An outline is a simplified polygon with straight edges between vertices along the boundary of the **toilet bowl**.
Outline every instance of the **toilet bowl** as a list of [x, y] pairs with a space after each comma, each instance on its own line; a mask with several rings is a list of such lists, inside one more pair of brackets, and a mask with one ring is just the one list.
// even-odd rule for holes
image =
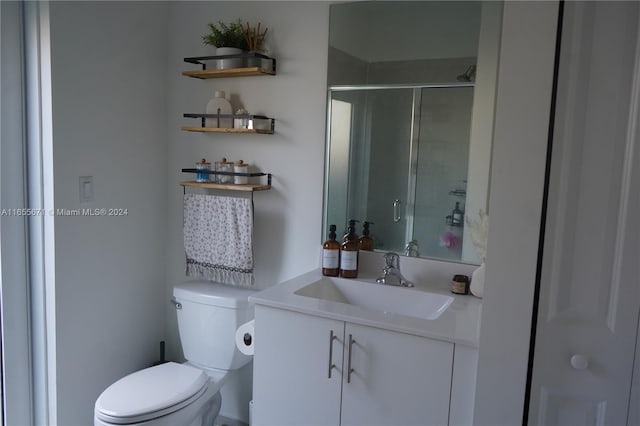
[[[175, 286], [173, 303], [176, 308], [180, 338], [187, 363], [170, 362], [143, 369], [120, 379], [105, 389], [96, 401], [94, 412], [94, 426], [128, 425], [133, 426], [211, 426], [221, 409], [222, 404], [220, 391], [231, 376], [231, 372], [239, 369], [251, 361], [252, 357], [241, 353], [236, 346], [234, 338], [237, 328], [253, 318], [253, 305], [249, 304], [248, 297], [254, 291], [208, 282], [191, 282]], [[233, 404], [248, 407], [248, 401], [229, 401]]]
[[221, 405], [220, 389], [224, 383], [225, 373], [221, 372], [216, 375], [213, 371], [207, 374], [202, 370], [193, 366], [169, 362], [132, 373], [109, 386], [100, 396], [95, 404], [94, 425], [106, 426], [119, 425], [143, 425], [166, 426], [189, 425], [212, 425]]

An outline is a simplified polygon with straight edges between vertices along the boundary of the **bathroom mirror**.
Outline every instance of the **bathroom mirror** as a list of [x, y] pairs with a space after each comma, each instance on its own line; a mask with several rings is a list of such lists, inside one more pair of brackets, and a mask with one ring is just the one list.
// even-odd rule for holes
[[349, 219], [358, 220], [357, 233], [361, 234], [364, 221], [371, 222], [370, 231], [377, 250], [395, 252], [407, 255], [479, 264], [480, 260], [471, 240], [464, 217], [479, 221], [479, 212], [487, 210], [494, 104], [502, 2], [392, 1], [365, 1], [331, 5], [329, 39], [327, 128], [323, 241], [330, 224], [336, 224], [340, 239]]

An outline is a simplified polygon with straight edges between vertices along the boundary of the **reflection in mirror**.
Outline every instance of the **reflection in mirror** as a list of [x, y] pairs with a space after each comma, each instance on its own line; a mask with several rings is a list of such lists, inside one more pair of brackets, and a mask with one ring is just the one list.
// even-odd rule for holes
[[339, 3], [331, 6], [324, 231], [333, 223], [341, 230], [349, 219], [372, 222], [371, 233], [377, 250], [392, 251], [407, 255], [480, 263], [466, 230], [464, 216], [477, 219], [479, 210], [486, 210], [487, 202], [499, 28], [501, 5], [495, 2], [376, 2]]

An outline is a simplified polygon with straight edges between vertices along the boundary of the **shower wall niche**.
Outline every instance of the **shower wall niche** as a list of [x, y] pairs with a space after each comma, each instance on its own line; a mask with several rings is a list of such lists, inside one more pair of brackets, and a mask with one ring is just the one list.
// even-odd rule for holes
[[472, 82], [447, 84], [402, 86], [386, 85], [338, 86], [329, 89], [329, 129], [325, 228], [334, 222], [340, 230], [348, 219], [373, 222], [372, 235], [379, 250], [404, 253], [407, 243], [416, 239], [420, 256], [456, 260], [462, 258], [463, 223], [452, 224], [452, 213], [458, 202], [460, 212], [464, 212], [466, 201], [466, 186], [469, 157], [469, 140], [474, 91]]

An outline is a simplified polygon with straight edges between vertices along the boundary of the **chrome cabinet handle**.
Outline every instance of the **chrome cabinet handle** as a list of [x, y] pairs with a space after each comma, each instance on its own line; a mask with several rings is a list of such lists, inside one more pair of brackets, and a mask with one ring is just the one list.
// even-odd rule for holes
[[355, 344], [355, 340], [353, 339], [351, 334], [349, 334], [348, 356], [348, 360], [347, 379], [347, 383], [350, 383], [351, 377], [351, 373], [355, 372], [354, 371], [354, 370], [351, 365], [352, 365], [352, 346], [354, 342]]
[[329, 344], [329, 352], [328, 373], [328, 378], [331, 379], [332, 369], [336, 367], [336, 366], [332, 361], [332, 353], [333, 341], [338, 338], [334, 334], [333, 330], [330, 331]]
[[399, 222], [401, 219], [401, 215], [400, 211], [402, 202], [398, 199], [395, 199], [393, 203], [393, 219], [395, 223]]

